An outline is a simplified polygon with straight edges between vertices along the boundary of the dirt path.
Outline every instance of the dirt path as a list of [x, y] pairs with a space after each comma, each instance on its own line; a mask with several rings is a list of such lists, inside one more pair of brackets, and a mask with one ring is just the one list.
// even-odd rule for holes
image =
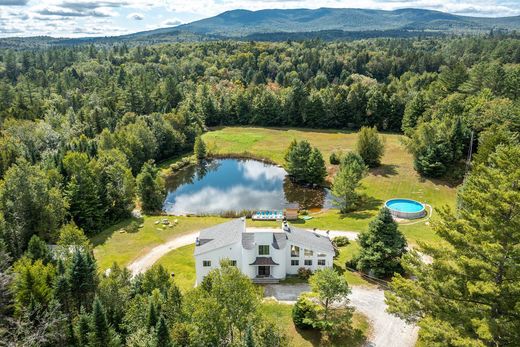
[[148, 253], [134, 261], [126, 267], [135, 275], [144, 272], [148, 269], [157, 261], [162, 257], [171, 251], [178, 248], [189, 245], [194, 243], [200, 231], [196, 231], [176, 237], [169, 241], [153, 248]]
[[[368, 338], [367, 346], [374, 347], [413, 347], [417, 339], [418, 328], [414, 326], [409, 325], [400, 319], [387, 313], [386, 308], [387, 306], [384, 301], [384, 291], [376, 288], [370, 288], [359, 286], [351, 287], [352, 291], [349, 297], [351, 305], [357, 310], [367, 316], [370, 321], [372, 328], [372, 335]], [[265, 289], [265, 296], [273, 298], [280, 302], [290, 304], [294, 303], [301, 292], [309, 291], [309, 286], [306, 284], [297, 284], [293, 285], [268, 285]]]

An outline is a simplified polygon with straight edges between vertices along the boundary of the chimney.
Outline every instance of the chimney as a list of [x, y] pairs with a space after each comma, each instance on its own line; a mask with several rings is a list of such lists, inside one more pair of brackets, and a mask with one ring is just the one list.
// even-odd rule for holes
[[286, 220], [285, 222], [284, 220], [283, 225], [283, 230], [287, 232], [290, 232], [290, 228]]
[[196, 246], [200, 246], [200, 241], [199, 237], [196, 237], [195, 244]]

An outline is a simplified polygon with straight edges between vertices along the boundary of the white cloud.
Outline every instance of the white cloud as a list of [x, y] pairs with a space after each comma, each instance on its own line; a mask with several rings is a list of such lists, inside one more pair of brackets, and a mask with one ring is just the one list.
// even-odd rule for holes
[[131, 13], [126, 17], [129, 19], [138, 20], [142, 20], [144, 19], [144, 15], [140, 13], [137, 13], [133, 12], [135, 13]]

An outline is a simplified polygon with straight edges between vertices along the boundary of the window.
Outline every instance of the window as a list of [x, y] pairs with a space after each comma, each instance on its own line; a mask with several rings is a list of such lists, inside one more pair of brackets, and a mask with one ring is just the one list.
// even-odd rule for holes
[[232, 266], [236, 266], [237, 265], [237, 261], [235, 260], [230, 260], [230, 265]]
[[324, 253], [318, 253], [317, 256], [320, 257], [326, 257], [326, 254]]
[[311, 250], [305, 249], [304, 251], [304, 255], [307, 257], [308, 256], [313, 256], [313, 251]]
[[211, 261], [207, 260], [203, 260], [203, 267], [210, 267], [211, 265]]
[[258, 252], [259, 255], [269, 255], [269, 245], [259, 245]]
[[318, 259], [317, 264], [320, 266], [325, 266], [326, 264], [326, 260], [324, 259]]
[[291, 266], [299, 266], [299, 260], [291, 260]]
[[304, 260], [305, 267], [306, 266], [312, 266], [312, 261], [311, 259], [308, 259]]
[[297, 246], [292, 245], [291, 248], [291, 257], [299, 257], [300, 252], [300, 248]]

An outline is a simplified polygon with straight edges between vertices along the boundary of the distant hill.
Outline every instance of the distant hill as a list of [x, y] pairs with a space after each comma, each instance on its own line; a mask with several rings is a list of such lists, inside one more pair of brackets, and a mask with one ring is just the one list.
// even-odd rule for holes
[[241, 10], [228, 11], [213, 17], [178, 26], [134, 33], [122, 36], [74, 38], [73, 39], [44, 37], [12, 38], [0, 39], [0, 48], [21, 48], [38, 46], [43, 47], [58, 45], [97, 44], [109, 44], [119, 42], [126, 42], [130, 44], [217, 40], [228, 39], [268, 41], [301, 40], [319, 38], [326, 40], [346, 40], [379, 37], [435, 36], [458, 33], [483, 33], [492, 30], [507, 31], [520, 30], [520, 16], [494, 18], [461, 16], [438, 11], [419, 9], [403, 9], [391, 11], [360, 9], [319, 8], [321, 9], [270, 9], [257, 11]]
[[[321, 9], [291, 9], [285, 10], [273, 9], [256, 11], [236, 10], [225, 12], [216, 16], [176, 27], [174, 29], [199, 34], [207, 34], [231, 37], [241, 37], [253, 34], [286, 32], [294, 33], [338, 30], [350, 32], [355, 31], [371, 31], [408, 30], [462, 32], [488, 31], [492, 29], [500, 29], [509, 30], [520, 29], [520, 16], [513, 17], [491, 18], [460, 16], [442, 12], [422, 9], [403, 9], [392, 11], [355, 9], [319, 8]], [[159, 30], [164, 32], [165, 28]]]

